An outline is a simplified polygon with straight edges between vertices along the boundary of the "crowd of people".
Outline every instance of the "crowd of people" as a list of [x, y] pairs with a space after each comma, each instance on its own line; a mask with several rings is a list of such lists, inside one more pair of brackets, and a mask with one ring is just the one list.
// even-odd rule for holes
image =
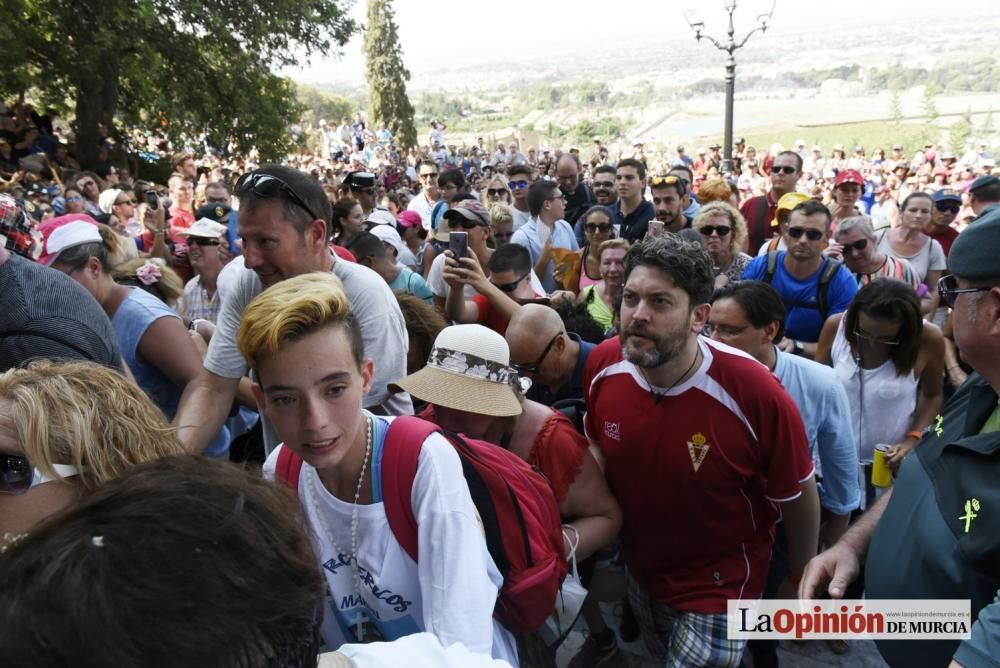
[[[993, 666], [1000, 647], [995, 505], [1000, 418], [1000, 183], [984, 145], [960, 157], [935, 149], [875, 151], [774, 146], [764, 154], [737, 140], [732, 174], [724, 173], [718, 145], [688, 154], [613, 156], [598, 138], [588, 154], [507, 143], [456, 148], [436, 120], [426, 146], [400, 151], [386, 128], [371, 132], [362, 121], [320, 124], [321, 152], [271, 164], [214, 150], [174, 153], [168, 182], [151, 184], [107, 150], [100, 165], [81, 171], [50, 118], [20, 103], [2, 117], [0, 223], [0, 613], [12, 634], [0, 647], [4, 665], [153, 665], [170, 654], [182, 665], [286, 666], [329, 665], [385, 665], [402, 657], [416, 665], [550, 665], [574, 621], [588, 632], [570, 667], [621, 665], [624, 643], [641, 638], [653, 659], [672, 666], [777, 666], [775, 644], [729, 639], [725, 604], [732, 598], [971, 598], [974, 622], [968, 641], [878, 642], [890, 665]], [[609, 627], [600, 603], [621, 605], [621, 626]]]

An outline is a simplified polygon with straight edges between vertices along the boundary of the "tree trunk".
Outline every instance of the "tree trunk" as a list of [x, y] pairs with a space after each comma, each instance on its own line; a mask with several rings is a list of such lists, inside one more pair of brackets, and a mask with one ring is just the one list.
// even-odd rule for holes
[[119, 76], [120, 64], [117, 57], [112, 53], [105, 53], [99, 60], [94, 68], [88, 71], [81, 71], [77, 81], [76, 110], [77, 129], [76, 134], [77, 153], [81, 164], [84, 168], [90, 168], [98, 162], [100, 145], [113, 133], [113, 122], [119, 95]]

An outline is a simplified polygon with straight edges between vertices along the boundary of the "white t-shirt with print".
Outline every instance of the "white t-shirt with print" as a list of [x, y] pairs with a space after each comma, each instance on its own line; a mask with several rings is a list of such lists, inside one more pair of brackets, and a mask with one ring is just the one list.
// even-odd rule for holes
[[[419, 563], [414, 562], [394, 537], [381, 502], [358, 507], [358, 558], [362, 600], [358, 601], [350, 554], [353, 504], [338, 499], [326, 490], [313, 467], [303, 462], [297, 494], [313, 534], [312, 539], [330, 591], [321, 632], [329, 650], [347, 643], [389, 640], [424, 631], [434, 634], [446, 646], [459, 641], [472, 652], [502, 659], [518, 666], [515, 637], [493, 618], [493, 611], [503, 579], [488, 551], [457, 452], [440, 434], [433, 434], [426, 439], [420, 452], [411, 501], [418, 528]], [[264, 478], [273, 479], [278, 452], [276, 448], [264, 465]], [[356, 636], [356, 625], [360, 614], [364, 615], [362, 639]], [[337, 550], [327, 535], [329, 531], [341, 549]], [[373, 476], [382, 469], [373, 466]], [[393, 418], [375, 418], [389, 422]]]

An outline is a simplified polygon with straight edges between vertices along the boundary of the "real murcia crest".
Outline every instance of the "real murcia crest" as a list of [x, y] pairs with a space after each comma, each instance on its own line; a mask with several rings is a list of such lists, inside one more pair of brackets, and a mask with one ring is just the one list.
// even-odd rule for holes
[[687, 444], [693, 467], [696, 473], [702, 464], [711, 446], [706, 440], [705, 436], [699, 432], [693, 435]]

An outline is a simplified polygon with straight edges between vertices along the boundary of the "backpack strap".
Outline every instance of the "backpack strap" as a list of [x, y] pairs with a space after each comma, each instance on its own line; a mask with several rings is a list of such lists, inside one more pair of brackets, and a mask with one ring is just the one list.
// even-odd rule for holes
[[279, 447], [278, 457], [276, 462], [275, 471], [276, 480], [288, 487], [297, 495], [300, 476], [303, 463], [303, 459], [282, 443]]
[[382, 459], [382, 488], [384, 507], [390, 529], [401, 546], [414, 561], [418, 561], [418, 538], [417, 525], [412, 506], [412, 491], [422, 445], [428, 436], [439, 430], [435, 424], [412, 416], [400, 416], [392, 420], [385, 438]]
[[839, 270], [842, 262], [828, 257], [820, 275], [817, 288], [817, 305], [823, 320], [826, 320], [829, 308], [829, 287], [833, 278]]
[[764, 282], [769, 284], [773, 282], [777, 269], [778, 255], [778, 251], [772, 250], [767, 253], [766, 267], [765, 269]]
[[755, 230], [757, 234], [757, 238], [762, 240], [766, 238], [766, 228], [770, 221], [765, 221], [768, 205], [767, 199], [768, 195], [766, 194], [761, 196], [758, 202], [757, 213], [757, 218], [755, 226]]

